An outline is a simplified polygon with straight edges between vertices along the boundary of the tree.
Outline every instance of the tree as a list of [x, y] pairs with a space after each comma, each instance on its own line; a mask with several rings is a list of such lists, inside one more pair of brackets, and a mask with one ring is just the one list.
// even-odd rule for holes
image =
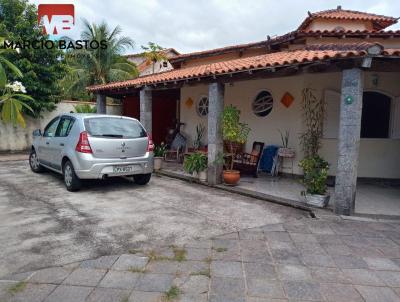
[[[27, 92], [32, 98], [26, 100], [27, 104], [34, 110], [32, 112], [25, 107], [24, 112], [35, 116], [39, 116], [41, 111], [46, 110], [53, 110], [56, 103], [61, 99], [61, 89], [59, 85], [59, 81], [65, 74], [65, 65], [63, 61], [63, 52], [56, 48], [48, 49], [23, 48], [19, 52], [8, 52], [4, 54], [4, 57], [11, 62], [25, 75], [21, 79], [18, 74], [10, 74], [9, 77], [10, 82], [21, 80], [26, 88]], [[35, 40], [47, 40], [48, 36], [44, 34], [42, 30], [37, 23], [37, 10], [35, 5], [31, 4], [26, 0], [0, 0], [0, 36], [5, 37], [8, 41]]]
[[120, 35], [123, 30], [118, 26], [111, 30], [105, 22], [98, 24], [90, 24], [87, 20], [83, 20], [84, 25], [84, 29], [81, 34], [81, 40], [87, 40], [106, 41], [106, 49], [99, 48], [95, 49], [91, 48], [79, 50], [77, 49], [70, 51], [66, 56], [66, 61], [68, 65], [68, 72], [62, 81], [62, 84], [66, 93], [72, 95], [77, 92], [81, 94], [85, 92], [85, 88], [90, 85], [99, 84], [104, 84], [110, 82], [126, 80], [136, 77], [138, 73], [136, 65], [128, 61], [122, 54], [126, 49], [135, 46], [132, 39]]
[[141, 46], [141, 47], [144, 51], [142, 55], [146, 60], [146, 62], [148, 65], [152, 64], [152, 73], [154, 74], [155, 63], [156, 63], [160, 61], [167, 61], [168, 59], [164, 52], [163, 53], [164, 48], [152, 42], [148, 42], [148, 46]]

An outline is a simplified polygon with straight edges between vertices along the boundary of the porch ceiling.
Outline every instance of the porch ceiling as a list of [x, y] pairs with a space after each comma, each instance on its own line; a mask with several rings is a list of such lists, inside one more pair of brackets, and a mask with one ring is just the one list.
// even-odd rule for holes
[[152, 86], [158, 89], [177, 88], [185, 84], [220, 80], [226, 77], [225, 81], [233, 81], [238, 80], [238, 76], [242, 79], [250, 79], [259, 76], [287, 76], [297, 72], [301, 66], [301, 69], [308, 65], [308, 71], [318, 72], [323, 70], [317, 66], [330, 66], [337, 69], [341, 67], [340, 62], [353, 62], [361, 59], [367, 56], [372, 56], [378, 58], [400, 58], [400, 49], [384, 49], [382, 45], [375, 43], [353, 43], [349, 44], [334, 44], [314, 45], [300, 50], [284, 51], [214, 63], [173, 70], [161, 73], [140, 77], [130, 80], [86, 87], [88, 91], [111, 95], [134, 93], [139, 88], [146, 86]]

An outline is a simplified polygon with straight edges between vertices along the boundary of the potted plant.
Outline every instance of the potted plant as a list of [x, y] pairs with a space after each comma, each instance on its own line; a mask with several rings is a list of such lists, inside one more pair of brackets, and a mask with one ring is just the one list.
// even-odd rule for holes
[[327, 206], [330, 197], [327, 193], [327, 185], [326, 183], [328, 175], [329, 166], [328, 162], [323, 159], [319, 156], [312, 157], [306, 158], [300, 161], [299, 166], [303, 169], [304, 175], [302, 182], [307, 190], [301, 192], [304, 197], [305, 195], [306, 203], [318, 207], [323, 207]]
[[201, 123], [196, 126], [196, 137], [193, 143], [194, 150], [199, 150], [202, 146], [202, 139], [204, 135], [205, 131], [205, 126]]
[[289, 158], [294, 157], [295, 153], [294, 150], [288, 147], [289, 137], [290, 135], [288, 129], [287, 131], [286, 129], [284, 134], [281, 130], [278, 130], [280, 134], [282, 145], [282, 146], [278, 151], [278, 155], [282, 157], [286, 157]]
[[162, 168], [163, 160], [166, 150], [166, 146], [163, 142], [159, 145], [155, 145], [154, 150], [154, 170], [159, 170]]
[[234, 159], [238, 151], [237, 149], [237, 145], [246, 143], [247, 139], [250, 129], [247, 124], [240, 122], [240, 110], [232, 105], [228, 105], [230, 106], [225, 107], [222, 116], [222, 125], [223, 139], [227, 142], [229, 147], [228, 152], [225, 156], [226, 158], [230, 158], [229, 169], [225, 169], [223, 172], [223, 179], [226, 184], [232, 185], [236, 185], [240, 179], [240, 171], [236, 170], [233, 170]]
[[184, 162], [184, 170], [188, 173], [199, 177], [199, 180], [204, 182], [207, 181], [207, 156], [203, 153], [197, 152], [187, 155]]

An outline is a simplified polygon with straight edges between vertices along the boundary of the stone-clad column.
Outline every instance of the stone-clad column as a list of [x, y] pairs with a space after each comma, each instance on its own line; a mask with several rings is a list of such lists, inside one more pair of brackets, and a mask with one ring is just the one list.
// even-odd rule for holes
[[98, 93], [96, 96], [96, 107], [97, 113], [102, 114], [106, 114], [106, 96], [102, 94]]
[[357, 176], [360, 138], [362, 109], [363, 87], [363, 71], [357, 68], [352, 69], [343, 70], [342, 77], [342, 83], [341, 94], [339, 134], [338, 149], [338, 162], [336, 175], [335, 194], [335, 213], [342, 215], [350, 215], [354, 214]]
[[144, 88], [140, 90], [140, 121], [143, 125], [148, 133], [152, 133], [152, 90], [148, 88]]
[[224, 107], [224, 85], [219, 83], [210, 83], [209, 86], [209, 99], [208, 126], [208, 183], [212, 185], [221, 183], [222, 177], [222, 172], [223, 164], [219, 162], [215, 162], [218, 157], [223, 151], [222, 125], [222, 121], [221, 117]]

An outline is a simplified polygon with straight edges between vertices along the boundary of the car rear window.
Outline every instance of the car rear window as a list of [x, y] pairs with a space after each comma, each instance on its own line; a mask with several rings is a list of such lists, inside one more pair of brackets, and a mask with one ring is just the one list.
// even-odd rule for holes
[[141, 125], [137, 121], [129, 119], [113, 117], [96, 117], [92, 118], [86, 118], [84, 122], [87, 132], [92, 136], [98, 136], [110, 138], [138, 138], [147, 136], [146, 132]]

